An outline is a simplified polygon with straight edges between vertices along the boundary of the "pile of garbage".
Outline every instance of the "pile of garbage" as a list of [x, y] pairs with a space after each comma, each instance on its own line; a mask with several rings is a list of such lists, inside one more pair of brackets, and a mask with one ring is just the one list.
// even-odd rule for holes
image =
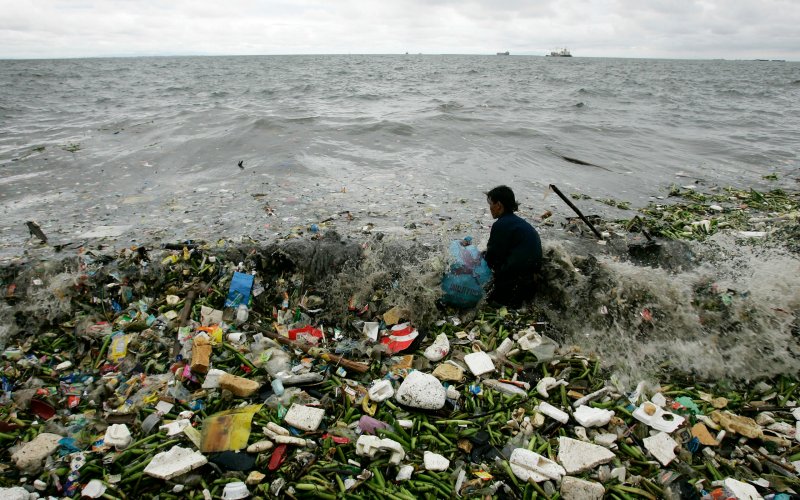
[[485, 307], [460, 315], [443, 307], [437, 319], [386, 301], [380, 290], [362, 303], [355, 297], [341, 308], [316, 292], [291, 258], [272, 249], [235, 249], [189, 243], [155, 249], [132, 247], [115, 254], [82, 250], [74, 258], [3, 268], [0, 343], [2, 354], [0, 497], [18, 499], [46, 497], [235, 499], [248, 497], [385, 498], [495, 497], [500, 498], [694, 498], [713, 499], [796, 498], [800, 488], [800, 413], [797, 378], [792, 374], [738, 388], [675, 374], [668, 384], [624, 387], [601, 361], [548, 337], [548, 324], [533, 310]]

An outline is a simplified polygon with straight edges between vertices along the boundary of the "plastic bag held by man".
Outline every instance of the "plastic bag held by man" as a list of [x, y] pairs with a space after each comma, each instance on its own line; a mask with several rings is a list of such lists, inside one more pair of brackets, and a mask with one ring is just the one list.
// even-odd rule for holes
[[442, 299], [445, 303], [456, 307], [465, 308], [474, 307], [484, 295], [483, 286], [491, 279], [491, 271], [486, 262], [482, 257], [477, 247], [473, 245], [471, 237], [467, 237], [462, 240], [453, 240], [449, 246], [449, 251], [453, 261], [448, 272], [446, 272], [442, 282], [442, 287], [444, 294]]

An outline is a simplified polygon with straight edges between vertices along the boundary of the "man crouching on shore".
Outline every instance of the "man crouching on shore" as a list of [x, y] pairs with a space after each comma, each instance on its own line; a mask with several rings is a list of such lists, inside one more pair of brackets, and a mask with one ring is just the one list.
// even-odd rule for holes
[[534, 274], [541, 268], [542, 252], [540, 237], [531, 224], [514, 213], [519, 209], [513, 191], [504, 184], [494, 188], [487, 193], [487, 199], [492, 217], [496, 219], [491, 228], [489, 240], [484, 256], [493, 274], [493, 279], [490, 285], [489, 300], [510, 307], [519, 307], [523, 301], [530, 299], [535, 291], [535, 281]]

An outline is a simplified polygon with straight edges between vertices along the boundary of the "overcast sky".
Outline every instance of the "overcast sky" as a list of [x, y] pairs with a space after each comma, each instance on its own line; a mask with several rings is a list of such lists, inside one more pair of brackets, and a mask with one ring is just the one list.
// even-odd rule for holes
[[757, 58], [800, 60], [800, 0], [243, 0], [0, 0], [0, 58], [47, 58], [150, 55], [310, 54], [331, 53], [493, 53], [507, 50], [514, 54], [542, 55], [558, 47], [568, 47], [575, 56], [750, 59]]

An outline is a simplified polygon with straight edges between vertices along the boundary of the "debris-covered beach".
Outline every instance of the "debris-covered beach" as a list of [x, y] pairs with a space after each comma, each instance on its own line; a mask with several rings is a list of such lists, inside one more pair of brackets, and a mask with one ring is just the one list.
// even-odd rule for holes
[[[800, 449], [797, 367], [798, 332], [796, 295], [766, 311], [750, 299], [751, 289], [696, 282], [689, 297], [659, 296], [644, 283], [625, 283], [615, 265], [642, 266], [665, 276], [698, 264], [700, 244], [713, 249], [715, 237], [735, 237], [742, 252], [778, 253], [797, 265], [798, 194], [737, 190], [675, 191], [660, 205], [643, 208], [639, 217], [614, 221], [595, 219], [601, 241], [578, 219], [564, 223], [575, 250], [548, 244], [542, 291], [532, 303], [514, 311], [482, 304], [466, 311], [437, 304], [438, 280], [449, 265], [441, 249], [371, 234], [352, 239], [316, 226], [272, 245], [196, 241], [153, 246], [90, 244], [57, 252], [31, 239], [29, 257], [2, 268], [3, 394], [0, 436], [5, 498], [54, 497], [263, 498], [447, 498], [792, 498], [799, 487]], [[605, 348], [574, 334], [576, 320], [619, 330]], [[742, 362], [762, 364], [745, 372]]]

